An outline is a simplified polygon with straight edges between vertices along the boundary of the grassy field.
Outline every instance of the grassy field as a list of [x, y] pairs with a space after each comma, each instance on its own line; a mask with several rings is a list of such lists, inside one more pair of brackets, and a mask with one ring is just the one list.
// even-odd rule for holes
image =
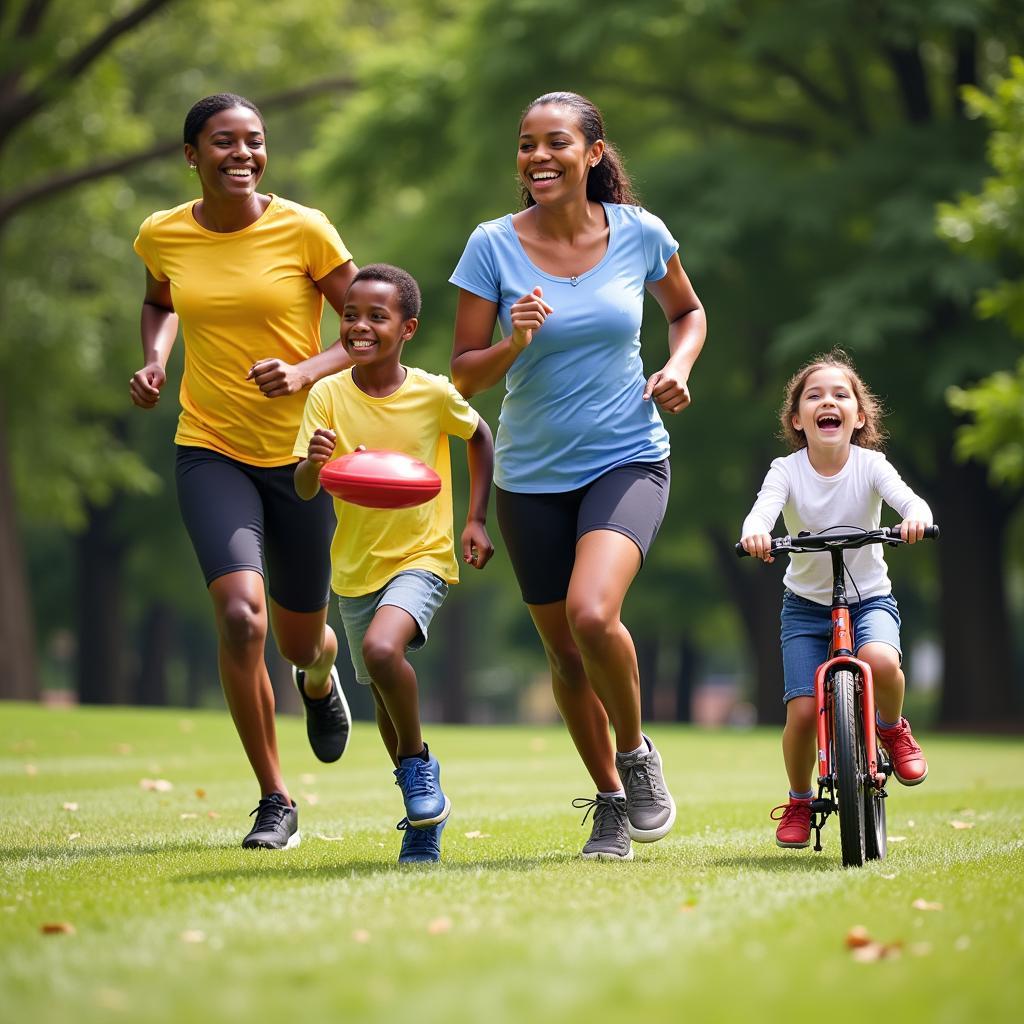
[[[638, 847], [633, 863], [582, 862], [577, 853], [587, 834], [569, 800], [589, 790], [564, 731], [556, 728], [429, 728], [453, 805], [442, 867], [397, 868], [399, 797], [372, 726], [359, 724], [343, 762], [327, 767], [313, 760], [299, 719], [281, 720], [282, 757], [300, 809], [301, 847], [288, 852], [242, 851], [238, 845], [256, 796], [227, 714], [95, 709], [65, 710], [0, 704], [0, 1018], [39, 1024], [120, 1020], [135, 1022], [321, 1020], [447, 1022], [789, 1021], [819, 1015], [830, 1024], [884, 1014], [884, 1020], [942, 1022], [1019, 1020], [1024, 992], [1024, 747], [1019, 740], [925, 737], [932, 775], [917, 791], [895, 786], [889, 805], [890, 857], [860, 870], [841, 868], [835, 823], [826, 828], [823, 854], [776, 849], [768, 810], [785, 794], [776, 732], [708, 733], [666, 726], [654, 730], [680, 812], [675, 830], [659, 844]], [[845, 942], [857, 924], [881, 945], [881, 959], [858, 961]], [[74, 929], [44, 934], [43, 925]]]

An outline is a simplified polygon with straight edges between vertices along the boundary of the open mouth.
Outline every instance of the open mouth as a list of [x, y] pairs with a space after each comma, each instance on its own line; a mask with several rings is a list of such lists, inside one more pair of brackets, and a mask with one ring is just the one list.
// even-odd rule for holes
[[376, 345], [376, 340], [371, 338], [361, 338], [355, 339], [349, 338], [346, 343], [351, 351], [367, 351]]
[[529, 176], [532, 183], [537, 184], [542, 184], [551, 182], [561, 177], [561, 172], [546, 170], [542, 171], [532, 172]]
[[243, 181], [247, 181], [253, 178], [256, 172], [253, 168], [247, 167], [242, 168], [227, 168], [223, 170], [224, 174], [231, 178]]
[[826, 414], [816, 421], [819, 428], [826, 430], [839, 429], [841, 422], [838, 416], [831, 414]]

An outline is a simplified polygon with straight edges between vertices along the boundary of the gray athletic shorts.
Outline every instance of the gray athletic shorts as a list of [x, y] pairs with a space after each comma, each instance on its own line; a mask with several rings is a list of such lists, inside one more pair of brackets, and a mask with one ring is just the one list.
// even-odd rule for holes
[[630, 463], [609, 471], [583, 487], [569, 492], [545, 493], [518, 493], [497, 488], [496, 510], [500, 529], [525, 603], [540, 605], [565, 600], [575, 560], [576, 544], [581, 536], [595, 530], [609, 530], [623, 534], [635, 542], [644, 560], [664, 518], [669, 494], [670, 474], [669, 459], [652, 463]]

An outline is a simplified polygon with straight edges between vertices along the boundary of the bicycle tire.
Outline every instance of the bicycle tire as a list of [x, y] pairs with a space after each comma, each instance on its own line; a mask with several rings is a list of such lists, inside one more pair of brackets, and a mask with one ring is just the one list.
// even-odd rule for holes
[[835, 788], [840, 828], [843, 866], [862, 866], [865, 862], [865, 789], [863, 779], [864, 771], [860, 756], [861, 745], [858, 741], [858, 724], [856, 682], [854, 671], [846, 669], [836, 670], [832, 677], [833, 695], [833, 740]]
[[[886, 801], [884, 790], [880, 792], [873, 786], [865, 784], [864, 791], [865, 825], [865, 855], [867, 860], [885, 860], [887, 851]], [[879, 747], [877, 756], [880, 767], [885, 757], [884, 751]]]

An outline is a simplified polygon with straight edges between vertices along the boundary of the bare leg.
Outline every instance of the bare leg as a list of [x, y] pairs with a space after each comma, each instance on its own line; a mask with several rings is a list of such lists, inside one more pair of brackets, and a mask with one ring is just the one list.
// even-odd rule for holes
[[283, 657], [305, 673], [304, 686], [307, 697], [314, 699], [325, 697], [330, 691], [330, 670], [336, 660], [338, 649], [337, 638], [332, 628], [327, 625], [327, 607], [314, 612], [302, 613], [288, 610], [271, 600], [270, 605], [270, 616], [274, 635], [279, 649]]
[[886, 723], [897, 724], [901, 718], [905, 689], [905, 678], [900, 666], [899, 655], [893, 647], [885, 643], [877, 642], [863, 645], [857, 652], [857, 656], [868, 663], [872, 670], [876, 707], [879, 715]]
[[641, 565], [640, 551], [631, 539], [615, 531], [597, 530], [585, 534], [577, 543], [576, 558], [566, 601], [566, 616], [589, 681], [604, 707], [615, 733], [616, 749], [621, 752], [633, 751], [642, 744], [639, 670], [632, 638], [621, 621], [621, 609], [626, 594]]
[[803, 794], [813, 788], [813, 772], [816, 758], [817, 736], [817, 715], [815, 698], [808, 696], [799, 696], [791, 699], [786, 706], [787, 718], [782, 741], [785, 764], [791, 791]]
[[566, 616], [565, 601], [542, 605], [527, 605], [545, 649], [551, 670], [553, 693], [556, 704], [585, 766], [599, 792], [615, 792], [621, 789], [621, 782], [615, 769], [613, 749], [608, 730], [608, 716], [589, 682]]
[[423, 743], [420, 725], [417, 678], [413, 668], [406, 657], [406, 646], [417, 636], [419, 627], [409, 613], [395, 606], [385, 605], [378, 608], [363, 640], [362, 653], [374, 685], [382, 700], [395, 732], [397, 745], [395, 753], [398, 758], [414, 756], [422, 751]]
[[398, 763], [397, 751], [398, 747], [398, 740], [394, 725], [388, 713], [382, 697], [375, 684], [370, 684], [375, 703], [375, 716], [378, 729], [387, 752], [393, 764], [397, 767]]
[[276, 791], [290, 800], [280, 769], [274, 719], [275, 703], [271, 684], [264, 660], [264, 648], [267, 632], [267, 612], [262, 575], [250, 569], [218, 576], [210, 585], [209, 590], [213, 602], [218, 636], [218, 660], [221, 680], [227, 704], [246, 753], [264, 796]]

